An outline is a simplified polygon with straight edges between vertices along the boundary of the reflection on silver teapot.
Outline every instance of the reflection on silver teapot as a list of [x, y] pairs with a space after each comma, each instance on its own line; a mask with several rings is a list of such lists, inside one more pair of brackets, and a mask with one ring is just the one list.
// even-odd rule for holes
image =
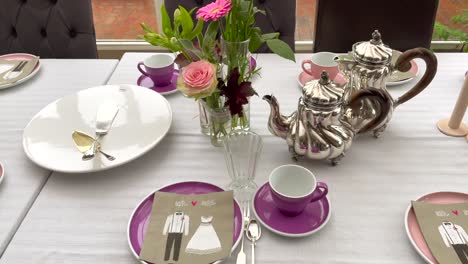
[[[374, 136], [379, 137], [386, 127], [392, 116], [394, 108], [414, 97], [427, 87], [435, 76], [437, 69], [437, 60], [434, 54], [429, 50], [422, 48], [417, 48], [409, 50], [401, 54], [394, 65], [392, 59], [393, 50], [387, 46], [383, 44], [380, 33], [377, 30], [372, 33], [372, 39], [368, 41], [355, 43], [352, 48], [352, 55], [347, 55], [339, 56], [335, 59], [338, 63], [340, 71], [344, 74], [347, 81], [345, 88], [345, 101], [351, 100], [352, 96], [362, 89], [373, 88], [381, 90], [391, 105], [390, 110], [384, 120], [373, 129]], [[424, 75], [414, 87], [397, 99], [393, 99], [386, 89], [386, 82], [389, 76], [396, 71], [405, 72], [409, 71], [411, 67], [411, 59], [420, 58], [424, 60], [427, 66]], [[354, 128], [358, 130], [374, 120], [381, 114], [380, 103], [366, 99], [351, 109], [348, 109], [345, 118]]]
[[[332, 164], [336, 165], [350, 147], [355, 134], [373, 130], [385, 120], [391, 109], [391, 104], [386, 100], [388, 99], [382, 90], [371, 88], [358, 90], [349, 100], [347, 104], [344, 100], [344, 87], [331, 81], [327, 73], [323, 72], [320, 79], [308, 82], [302, 89], [302, 96], [299, 100], [298, 109], [289, 116], [285, 116], [280, 113], [277, 99], [272, 95], [267, 95], [262, 98], [270, 104], [271, 110], [268, 123], [270, 132], [273, 134], [286, 140], [290, 151], [295, 159], [302, 156], [312, 159], [326, 159], [331, 160]], [[370, 100], [379, 107], [379, 111], [375, 118], [357, 130], [353, 128], [349, 122], [344, 118], [344, 113], [352, 111], [362, 104], [363, 100]]]

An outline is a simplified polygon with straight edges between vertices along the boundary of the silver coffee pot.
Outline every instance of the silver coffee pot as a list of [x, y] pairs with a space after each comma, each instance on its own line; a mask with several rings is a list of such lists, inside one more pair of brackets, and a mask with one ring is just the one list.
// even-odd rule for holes
[[[369, 41], [358, 42], [353, 45], [351, 54], [339, 56], [335, 59], [338, 63], [340, 71], [344, 74], [347, 81], [345, 88], [345, 100], [349, 101], [353, 95], [362, 89], [375, 88], [382, 91], [391, 107], [384, 121], [373, 129], [373, 133], [375, 137], [379, 137], [386, 127], [392, 116], [393, 110], [399, 105], [411, 99], [425, 89], [430, 83], [436, 74], [437, 68], [437, 60], [432, 52], [424, 48], [417, 48], [408, 50], [400, 55], [394, 65], [392, 62], [393, 50], [382, 42], [381, 35], [376, 29], [372, 34], [372, 39]], [[386, 88], [386, 82], [390, 75], [396, 71], [405, 72], [409, 71], [411, 67], [411, 59], [420, 58], [424, 60], [427, 66], [423, 76], [415, 86], [397, 99], [392, 98]], [[345, 114], [346, 118], [353, 127], [358, 130], [379, 116], [381, 112], [380, 104], [370, 100], [364, 100], [354, 108], [350, 110]]]
[[[384, 121], [390, 111], [390, 107], [382, 90], [372, 88], [359, 90], [350, 98], [348, 103], [345, 102], [344, 97], [345, 93], [344, 86], [331, 81], [327, 72], [323, 72], [320, 79], [308, 82], [302, 89], [302, 97], [300, 97], [297, 110], [288, 116], [284, 116], [280, 112], [278, 101], [273, 95], [267, 95], [262, 98], [270, 104], [270, 114], [268, 124], [271, 133], [286, 140], [290, 151], [294, 159], [304, 156], [311, 159], [326, 159], [331, 161], [333, 165], [336, 165], [350, 147], [355, 134], [373, 130]], [[348, 112], [348, 108], [351, 112], [364, 100], [371, 100], [378, 105], [380, 110], [376, 117], [358, 130], [354, 129], [351, 125], [344, 117], [344, 113]]]

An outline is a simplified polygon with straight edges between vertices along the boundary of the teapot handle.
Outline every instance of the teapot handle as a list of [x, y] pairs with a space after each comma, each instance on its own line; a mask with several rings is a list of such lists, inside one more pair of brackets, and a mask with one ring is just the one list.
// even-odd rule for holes
[[363, 133], [374, 130], [381, 126], [382, 123], [386, 121], [388, 114], [392, 111], [393, 105], [393, 100], [388, 93], [380, 89], [372, 88], [367, 88], [365, 89], [361, 89], [356, 92], [351, 98], [349, 105], [352, 109], [359, 109], [359, 105], [363, 99], [368, 99], [379, 104], [381, 110], [379, 113], [379, 115], [370, 122], [360, 129], [357, 133]]
[[395, 107], [406, 102], [414, 97], [424, 90], [430, 83], [433, 79], [436, 73], [438, 64], [436, 56], [430, 50], [423, 48], [414, 48], [407, 51], [400, 55], [395, 64], [395, 69], [404, 72], [409, 71], [411, 67], [411, 60], [417, 58], [423, 59], [426, 64], [426, 69], [423, 76], [416, 85], [407, 92], [398, 98], [395, 102]]

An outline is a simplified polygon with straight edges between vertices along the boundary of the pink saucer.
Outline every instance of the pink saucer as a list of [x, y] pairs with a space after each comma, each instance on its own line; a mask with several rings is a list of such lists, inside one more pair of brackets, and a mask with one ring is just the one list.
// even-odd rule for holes
[[138, 86], [149, 88], [163, 95], [166, 95], [171, 94], [177, 92], [177, 81], [179, 74], [179, 70], [175, 69], [174, 72], [172, 79], [171, 84], [170, 84], [166, 86], [155, 86], [153, 81], [148, 77], [144, 75], [142, 75], [138, 78], [137, 83]]
[[[405, 224], [407, 235], [412, 244], [416, 250], [427, 263], [434, 264], [439, 264], [432, 254], [426, 242], [420, 229], [413, 209], [412, 208], [411, 203], [406, 211]], [[422, 196], [415, 201], [423, 201], [429, 203], [436, 204], [440, 204], [461, 203], [468, 202], [468, 194], [463, 193], [451, 192], [435, 192]]]
[[[299, 75], [297, 80], [300, 86], [302, 87], [308, 82], [312, 80], [316, 80], [320, 78], [321, 77], [315, 77], [308, 74], [304, 72], [301, 72]], [[344, 76], [340, 73], [339, 72], [333, 80], [335, 82], [339, 84], [345, 84], [346, 82], [346, 80]]]

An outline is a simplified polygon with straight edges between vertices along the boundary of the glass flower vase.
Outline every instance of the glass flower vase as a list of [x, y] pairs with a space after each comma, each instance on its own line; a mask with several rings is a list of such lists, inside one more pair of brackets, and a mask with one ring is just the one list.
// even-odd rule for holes
[[210, 106], [204, 101], [200, 101], [207, 115], [208, 125], [209, 130], [208, 134], [210, 137], [211, 144], [218, 147], [222, 146], [223, 138], [228, 135], [231, 131], [231, 123], [232, 121], [230, 112], [228, 107], [225, 107], [223, 100], [220, 99], [216, 106]]
[[199, 101], [198, 102], [199, 112], [199, 116], [201, 132], [203, 134], [209, 136], [211, 135], [209, 123], [209, 114], [207, 109], [205, 108], [207, 107], [205, 103], [201, 100]]
[[236, 130], [242, 130], [246, 131], [250, 130], [250, 99], [248, 103], [243, 105], [242, 110], [242, 115], [235, 114], [237, 115], [232, 116], [232, 122], [231, 126], [233, 131]]
[[[222, 55], [224, 67], [224, 79], [226, 79], [233, 69], [238, 68], [240, 73], [242, 77], [242, 81], [246, 81], [250, 78], [251, 72], [251, 62], [249, 48], [250, 39], [243, 41], [227, 41], [222, 38], [221, 41], [222, 51]], [[242, 114], [232, 116], [232, 130], [250, 130], [250, 99], [247, 104], [243, 105]]]
[[248, 78], [250, 69], [250, 58], [249, 47], [250, 39], [243, 41], [228, 41], [221, 38], [222, 61], [224, 65], [226, 65], [227, 74], [229, 74], [234, 68], [238, 68], [240, 73], [244, 78]]

